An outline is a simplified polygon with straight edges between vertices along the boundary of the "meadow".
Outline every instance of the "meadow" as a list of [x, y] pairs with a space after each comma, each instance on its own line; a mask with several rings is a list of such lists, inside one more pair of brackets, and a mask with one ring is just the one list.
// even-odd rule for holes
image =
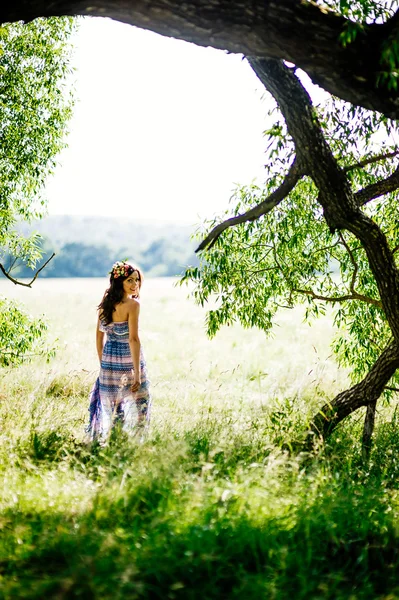
[[172, 279], [148, 279], [142, 292], [141, 333], [151, 379], [153, 403], [151, 427], [141, 444], [116, 432], [106, 447], [86, 445], [84, 430], [88, 417], [88, 396], [98, 370], [95, 342], [96, 307], [107, 282], [101, 279], [42, 279], [29, 290], [1, 282], [0, 293], [19, 298], [36, 314], [45, 314], [50, 324], [50, 339], [57, 340], [57, 356], [48, 363], [38, 360], [15, 369], [2, 369], [0, 387], [0, 598], [7, 600], [17, 598], [150, 599], [274, 599], [394, 600], [399, 597], [399, 432], [395, 405], [380, 407], [371, 461], [362, 463], [360, 443], [363, 414], [357, 414], [339, 427], [326, 445], [312, 453], [289, 451], [305, 432], [309, 418], [323, 402], [348, 385], [347, 374], [336, 366], [328, 346], [333, 332], [330, 316], [315, 322], [312, 328], [303, 323], [301, 310], [284, 311], [271, 339], [261, 332], [234, 327], [225, 328], [211, 341], [205, 337], [204, 311], [187, 298], [187, 289], [176, 288]]

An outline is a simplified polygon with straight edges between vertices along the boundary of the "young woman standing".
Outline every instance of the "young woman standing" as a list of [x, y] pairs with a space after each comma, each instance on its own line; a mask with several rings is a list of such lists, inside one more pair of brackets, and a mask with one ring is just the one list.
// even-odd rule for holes
[[98, 308], [99, 312], [96, 333], [96, 343], [100, 366], [100, 373], [90, 394], [90, 421], [87, 430], [91, 440], [97, 439], [104, 440], [108, 438], [114, 424], [118, 422], [124, 431], [137, 434], [149, 421], [151, 400], [146, 365], [139, 337], [139, 315], [140, 307], [139, 298], [143, 277], [138, 268], [124, 261], [119, 261], [114, 264], [110, 273], [110, 283]]

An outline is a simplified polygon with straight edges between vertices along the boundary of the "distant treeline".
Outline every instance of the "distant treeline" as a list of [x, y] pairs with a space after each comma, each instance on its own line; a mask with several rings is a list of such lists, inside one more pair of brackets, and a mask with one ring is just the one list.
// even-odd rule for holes
[[[38, 231], [42, 237], [43, 258], [36, 268], [42, 264], [55, 252], [55, 256], [40, 274], [41, 277], [105, 277], [116, 260], [127, 259], [141, 267], [147, 276], [173, 276], [181, 274], [188, 265], [195, 265], [199, 263], [194, 251], [195, 245], [191, 238], [191, 227], [159, 223], [155, 224], [97, 217], [53, 216], [35, 223], [23, 231], [26, 235], [32, 231]], [[18, 260], [11, 274], [16, 277], [27, 278], [32, 276], [33, 271]], [[6, 268], [12, 256], [5, 259]]]

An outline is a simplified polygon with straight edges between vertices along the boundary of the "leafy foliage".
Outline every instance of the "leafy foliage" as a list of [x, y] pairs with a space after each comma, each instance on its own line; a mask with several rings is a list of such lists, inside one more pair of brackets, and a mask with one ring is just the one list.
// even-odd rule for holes
[[[317, 196], [317, 190], [310, 178], [303, 178], [283, 202], [270, 213], [254, 222], [248, 222], [226, 230], [212, 248], [202, 253], [200, 267], [189, 268], [180, 282], [194, 281], [193, 295], [198, 304], [211, 303], [207, 316], [207, 331], [211, 337], [223, 326], [238, 321], [245, 327], [255, 326], [270, 334], [275, 321], [275, 315], [281, 307], [289, 308], [299, 303], [306, 304], [305, 319], [309, 321], [325, 313], [327, 304], [332, 305], [337, 334], [333, 342], [333, 349], [341, 365], [350, 367], [353, 380], [357, 381], [368, 371], [391, 336], [381, 305], [377, 287], [364, 250], [354, 236], [337, 231], [332, 233], [326, 225]], [[392, 158], [359, 165], [375, 155], [395, 153], [396, 124], [378, 114], [354, 107], [331, 98], [317, 110], [323, 131], [335, 155], [350, 177], [354, 192], [392, 173]], [[282, 180], [292, 160], [293, 145], [278, 114], [275, 123], [266, 133], [268, 145], [266, 165], [268, 179], [264, 187], [253, 184], [237, 188], [230, 207], [222, 218], [240, 214], [265, 200]], [[397, 191], [370, 203], [363, 209], [380, 225], [393, 249], [399, 248], [399, 232], [397, 226]], [[216, 219], [204, 224], [197, 237], [209, 232], [220, 220]]]
[[14, 227], [17, 220], [28, 220], [42, 216], [45, 209], [45, 202], [42, 193], [44, 182], [56, 165], [56, 156], [65, 145], [64, 139], [68, 121], [72, 113], [72, 94], [67, 79], [70, 74], [69, 59], [73, 47], [68, 41], [75, 26], [70, 18], [59, 19], [38, 19], [26, 25], [20, 23], [0, 26], [0, 135], [2, 142], [0, 149], [1, 178], [0, 183], [0, 247], [4, 253], [5, 249], [14, 250], [23, 247], [22, 258], [28, 257], [34, 265], [39, 257], [36, 235], [24, 240]]
[[[64, 138], [68, 121], [72, 113], [72, 100], [71, 87], [67, 80], [70, 75], [69, 59], [72, 49], [69, 39], [75, 26], [70, 18], [38, 19], [28, 24], [8, 24], [0, 26], [0, 162], [1, 168], [0, 191], [0, 263], [8, 254], [20, 259], [33, 269], [42, 255], [39, 236], [35, 233], [25, 237], [14, 227], [18, 221], [42, 217], [45, 208], [45, 201], [41, 193], [46, 179], [55, 167], [57, 154], [65, 145]], [[2, 314], [2, 365], [20, 361], [34, 346], [45, 330], [44, 322], [31, 320], [16, 306], [9, 303], [2, 305], [8, 320]]]
[[54, 347], [47, 347], [44, 342], [43, 335], [47, 330], [47, 324], [41, 319], [32, 317], [17, 304], [13, 301], [4, 298], [0, 298], [0, 366], [4, 366], [17, 365], [36, 356], [46, 356], [47, 359], [54, 355]]

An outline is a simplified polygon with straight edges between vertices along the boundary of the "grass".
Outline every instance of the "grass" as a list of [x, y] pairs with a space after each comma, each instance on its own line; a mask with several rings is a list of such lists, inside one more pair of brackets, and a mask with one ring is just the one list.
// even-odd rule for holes
[[50, 364], [37, 363], [3, 371], [0, 386], [0, 597], [6, 600], [17, 598], [208, 599], [269, 599], [393, 600], [399, 597], [399, 453], [398, 414], [387, 406], [378, 418], [375, 447], [368, 465], [362, 463], [360, 450], [361, 414], [340, 427], [326, 446], [316, 454], [289, 454], [287, 444], [301, 435], [312, 412], [348, 382], [329, 356], [330, 321], [318, 323], [312, 328], [303, 325], [299, 311], [283, 314], [273, 341], [259, 333], [229, 327], [210, 343], [204, 335], [202, 311], [185, 300], [185, 291], [173, 289], [170, 281], [149, 280], [143, 293], [141, 326], [152, 383], [154, 405], [150, 432], [143, 444], [132, 443], [116, 430], [108, 447], [88, 447], [84, 442], [84, 427], [87, 417], [87, 397], [97, 371], [94, 340], [95, 308], [104, 286], [104, 281], [42, 281], [32, 290], [6, 290], [23, 297], [27, 294], [33, 311], [47, 313], [61, 350]]

